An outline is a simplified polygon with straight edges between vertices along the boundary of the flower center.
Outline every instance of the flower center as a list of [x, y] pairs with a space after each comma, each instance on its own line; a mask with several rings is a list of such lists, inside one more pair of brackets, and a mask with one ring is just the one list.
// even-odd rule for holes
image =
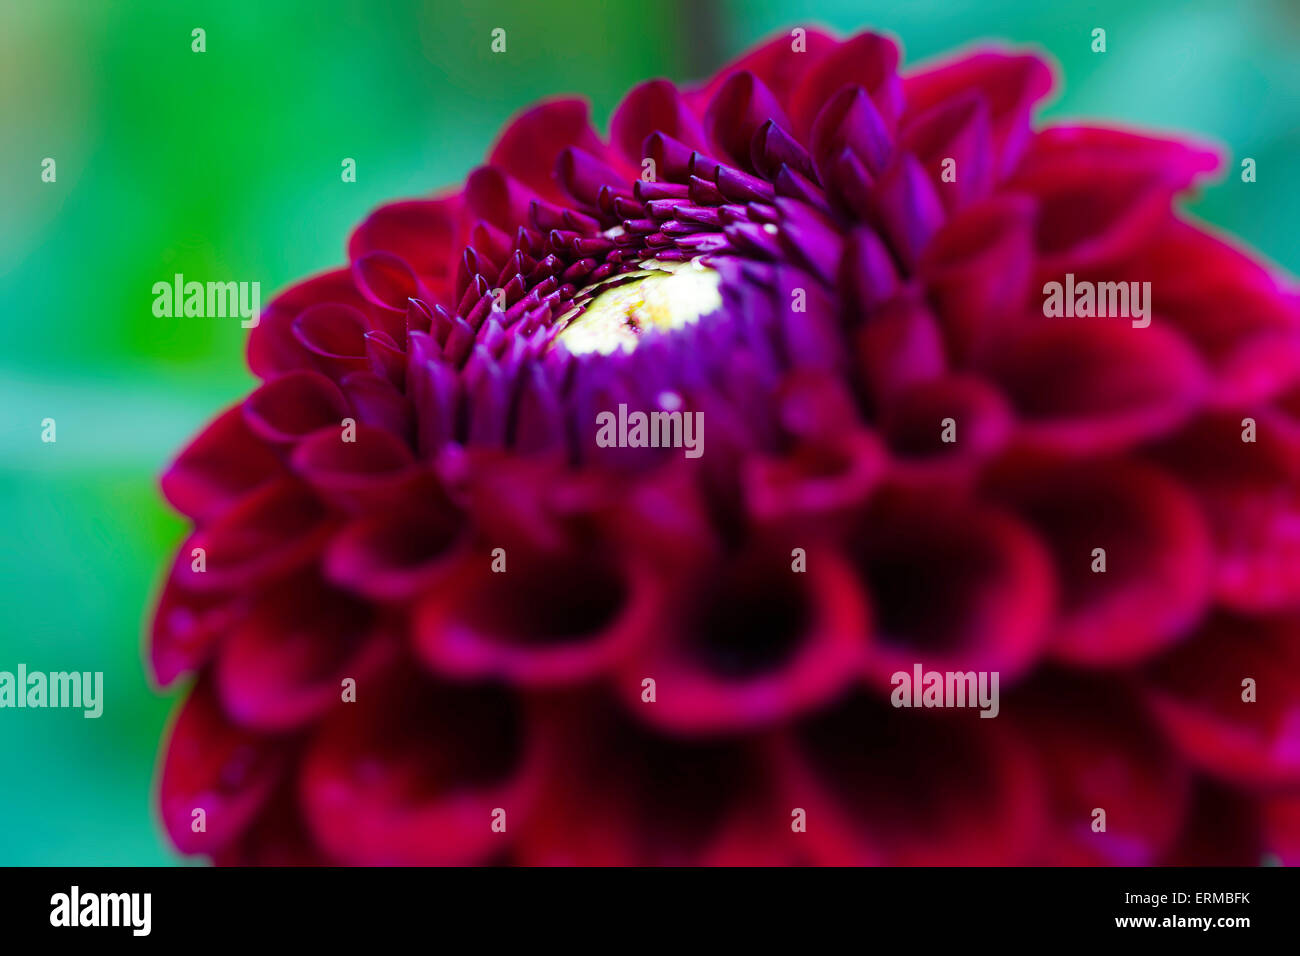
[[674, 331], [695, 323], [701, 316], [719, 309], [722, 305], [719, 274], [696, 259], [688, 262], [670, 262], [651, 259], [641, 263], [641, 270], [620, 275], [593, 286], [575, 300], [577, 306], [559, 320], [561, 330], [553, 341], [562, 342], [570, 353], [609, 355], [621, 350], [632, 351], [642, 334], [652, 331]]

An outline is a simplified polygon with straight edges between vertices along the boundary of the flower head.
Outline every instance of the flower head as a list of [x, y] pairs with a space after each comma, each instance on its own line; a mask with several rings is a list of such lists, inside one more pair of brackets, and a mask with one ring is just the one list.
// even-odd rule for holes
[[[1300, 771], [1300, 313], [1294, 291], [1247, 254], [1188, 220], [1174, 201], [1219, 165], [1213, 150], [1102, 126], [1034, 126], [1032, 112], [1053, 86], [1050, 68], [1034, 55], [993, 49], [901, 74], [896, 43], [872, 32], [842, 40], [811, 31], [770, 41], [695, 89], [656, 79], [631, 90], [600, 137], [580, 100], [547, 101], [516, 119], [458, 191], [380, 207], [351, 236], [348, 267], [310, 278], [273, 299], [249, 340], [249, 363], [263, 384], [198, 435], [162, 479], [168, 500], [195, 523], [160, 597], [150, 651], [159, 681], [197, 675], [162, 755], [161, 814], [177, 848], [231, 862], [456, 863], [1015, 863], [1256, 862], [1264, 851], [1295, 855], [1294, 799]], [[893, 706], [898, 675], [914, 669], [999, 676], [999, 717]], [[1044, 311], [1047, 285], [1150, 282], [1149, 322]], [[670, 443], [596, 440], [599, 417], [629, 410], [702, 427], [697, 458]]]

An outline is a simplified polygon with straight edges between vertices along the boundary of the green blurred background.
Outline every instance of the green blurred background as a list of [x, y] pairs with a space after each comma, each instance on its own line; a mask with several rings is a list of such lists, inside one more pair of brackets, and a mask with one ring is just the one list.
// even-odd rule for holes
[[[184, 530], [157, 495], [156, 474], [191, 433], [250, 388], [238, 321], [153, 317], [151, 286], [181, 271], [187, 278], [261, 281], [264, 299], [297, 278], [340, 263], [349, 229], [375, 204], [452, 185], [482, 158], [507, 117], [538, 96], [586, 92], [600, 124], [628, 86], [654, 75], [693, 80], [772, 32], [821, 23], [845, 32], [869, 25], [896, 33], [912, 63], [988, 37], [1038, 45], [1062, 65], [1066, 84], [1046, 115], [1099, 117], [1199, 134], [1224, 145], [1230, 174], [1193, 205], [1199, 214], [1237, 234], [1292, 272], [1300, 270], [1300, 193], [1294, 185], [1300, 148], [1300, 7], [1293, 1], [1098, 0], [1078, 4], [1024, 0], [869, 2], [862, 0], [662, 0], [656, 3], [513, 0], [215, 0], [0, 0], [0, 512], [0, 670], [102, 670], [106, 705], [99, 721], [69, 710], [0, 710], [0, 864], [159, 864], [179, 861], [160, 835], [153, 807], [154, 754], [176, 697], [155, 693], [142, 667], [141, 634], [165, 563]], [[1258, 160], [1258, 183], [1242, 185], [1235, 169], [1245, 155]], [[1091, 29], [1107, 29], [1108, 53], [1090, 52]], [[57, 419], [57, 444], [40, 442], [40, 421]], [[192, 28], [207, 30], [207, 53], [191, 53]], [[357, 160], [357, 183], [340, 181], [342, 158]], [[490, 32], [507, 30], [507, 53], [490, 52]], [[57, 161], [57, 183], [39, 180], [44, 157]]]

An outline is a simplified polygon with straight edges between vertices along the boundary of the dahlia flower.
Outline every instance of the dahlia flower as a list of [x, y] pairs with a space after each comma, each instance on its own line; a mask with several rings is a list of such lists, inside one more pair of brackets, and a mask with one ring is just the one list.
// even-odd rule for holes
[[[159, 599], [148, 652], [159, 683], [193, 677], [161, 754], [160, 815], [176, 848], [224, 863], [509, 864], [1120, 864], [1300, 862], [1300, 315], [1294, 290], [1258, 260], [1180, 212], [1175, 202], [1221, 164], [1214, 149], [1105, 126], [1035, 124], [1054, 74], [1038, 55], [994, 48], [905, 72], [894, 40], [869, 32], [843, 40], [813, 30], [775, 38], [695, 88], [654, 79], [630, 90], [601, 136], [580, 99], [546, 101], [515, 119], [460, 189], [377, 208], [350, 237], [347, 264], [279, 293], [250, 334], [247, 360], [262, 384], [198, 435], [162, 477], [166, 499], [193, 522]], [[1000, 714], [891, 706], [892, 674], [914, 668], [1000, 674]], [[1152, 322], [1044, 316], [1043, 286], [1065, 278], [1152, 283]], [[596, 442], [597, 417], [620, 409], [700, 415], [704, 451]]]

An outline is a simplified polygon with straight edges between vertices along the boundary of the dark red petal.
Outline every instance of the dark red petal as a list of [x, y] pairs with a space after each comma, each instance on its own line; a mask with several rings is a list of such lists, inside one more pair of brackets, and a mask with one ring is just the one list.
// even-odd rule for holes
[[[198, 683], [179, 711], [164, 750], [159, 797], [162, 822], [173, 844], [183, 853], [212, 853], [228, 845], [246, 829], [267, 800], [282, 772], [286, 755], [284, 743], [234, 727], [222, 714], [209, 681]], [[196, 816], [194, 810], [204, 810], [203, 817]]]
[[471, 173], [466, 182], [465, 200], [475, 219], [487, 221], [500, 229], [512, 231], [522, 226], [530, 225], [530, 206], [537, 197], [536, 192], [501, 169], [491, 166], [482, 166]]
[[262, 487], [246, 496], [212, 523], [201, 528], [186, 543], [182, 550], [187, 554], [194, 548], [203, 548], [205, 556], [205, 570], [196, 570], [193, 562], [179, 561], [173, 571], [172, 579], [189, 590], [201, 593], [240, 591], [254, 585], [262, 586], [301, 566], [316, 555], [331, 530], [325, 510], [303, 485], [291, 477], [284, 477]]
[[1030, 118], [1034, 106], [1050, 92], [1053, 86], [1052, 72], [1048, 64], [1037, 56], [1012, 54], [999, 51], [987, 51], [958, 57], [919, 70], [904, 78], [904, 92], [909, 117], [916, 116], [940, 103], [977, 91], [984, 97], [991, 115], [999, 178], [1008, 175], [1018, 162], [1031, 138]]
[[1300, 794], [1288, 794], [1271, 797], [1264, 802], [1263, 816], [1265, 824], [1265, 846], [1271, 858], [1260, 862], [1273, 862], [1285, 866], [1300, 866]]
[[579, 682], [608, 669], [655, 633], [664, 596], [658, 575], [645, 562], [631, 558], [622, 561], [605, 547], [543, 551], [513, 545], [503, 548], [506, 572], [492, 570], [498, 558], [488, 546], [469, 553], [419, 608], [415, 625], [416, 644], [424, 659], [439, 673], [461, 679], [492, 678], [518, 684], [552, 685]]
[[[694, 573], [699, 582], [674, 600], [673, 624], [665, 627], [658, 642], [646, 645], [620, 674], [620, 689], [630, 711], [643, 722], [680, 735], [696, 736], [766, 727], [830, 702], [854, 682], [865, 660], [870, 636], [869, 611], [849, 566], [832, 547], [808, 545], [805, 571], [794, 571], [792, 547], [754, 547], [737, 560]], [[652, 705], [642, 702], [643, 680], [654, 679], [657, 699]]]
[[248, 348], [248, 361], [253, 372], [263, 379], [287, 370], [315, 367], [315, 362], [295, 333], [295, 321], [302, 312], [310, 307], [329, 303], [350, 306], [365, 313], [370, 304], [357, 292], [349, 269], [340, 269], [321, 274], [301, 282], [275, 297], [264, 310], [261, 321], [250, 333]]
[[1089, 164], [1108, 173], [1122, 171], [1144, 173], [1163, 177], [1178, 190], [1187, 189], [1204, 176], [1217, 170], [1221, 161], [1217, 151], [1211, 146], [1201, 146], [1183, 139], [1167, 139], [1109, 127], [1071, 126], [1049, 126], [1036, 134], [1016, 174], [1034, 178], [1040, 174], [1051, 175], [1065, 165]]
[[938, 323], [916, 294], [903, 293], [877, 307], [855, 335], [856, 352], [861, 374], [877, 407], [882, 409], [888, 406], [895, 396], [916, 384], [934, 380], [943, 374], [947, 367], [945, 344]]
[[1155, 322], [1148, 328], [1132, 328], [1129, 320], [1121, 318], [1050, 318], [1030, 315], [1025, 321], [1031, 325], [1021, 339], [989, 357], [989, 368], [1022, 419], [1021, 438], [1032, 445], [1063, 454], [1083, 455], [1122, 449], [1138, 441], [1164, 434], [1187, 420], [1203, 404], [1209, 379], [1197, 355], [1180, 337]]
[[1254, 402], [1270, 398], [1300, 378], [1300, 297], [1293, 286], [1238, 248], [1201, 227], [1171, 220], [1141, 251], [1131, 266], [1134, 275], [1152, 282], [1153, 297], [1158, 304], [1161, 317], [1175, 327], [1194, 344], [1214, 370], [1213, 398], [1222, 405]]
[[270, 379], [246, 398], [243, 407], [244, 418], [250, 430], [267, 442], [284, 445], [296, 442], [311, 432], [328, 424], [339, 424], [349, 413], [349, 404], [335, 383], [323, 375], [312, 371], [298, 370]]
[[1008, 188], [1029, 193], [1037, 200], [1036, 245], [1039, 253], [1038, 274], [1044, 280], [1061, 281], [1067, 272], [1079, 273], [1104, 271], [1106, 279], [1147, 280], [1147, 275], [1113, 275], [1127, 257], [1137, 252], [1167, 224], [1177, 184], [1163, 173], [1131, 168], [1121, 163], [1110, 169], [1084, 155], [1065, 154], [1054, 157], [1054, 162], [1017, 173]]
[[802, 138], [807, 137], [821, 108], [844, 86], [859, 86], [865, 88], [890, 130], [896, 124], [903, 107], [903, 88], [897, 74], [900, 51], [895, 41], [878, 34], [861, 33], [843, 42], [827, 55], [817, 59], [803, 76], [791, 99], [790, 112], [795, 122], [794, 132]]
[[[155, 610], [151, 628], [148, 652], [155, 679], [164, 687], [183, 674], [190, 673], [205, 663], [215, 645], [230, 626], [242, 613], [239, 600], [221, 596], [194, 594], [178, 586], [174, 580], [168, 580]], [[194, 560], [189, 550], [181, 549], [175, 563], [189, 563]]]
[[331, 302], [312, 306], [300, 312], [293, 322], [292, 330], [295, 339], [308, 354], [317, 368], [336, 380], [349, 372], [363, 370], [369, 367], [365, 337], [368, 327], [368, 320], [365, 314], [353, 306]]
[[[969, 477], [974, 470], [1003, 450], [1013, 433], [1013, 417], [1002, 395], [983, 380], [975, 377], [953, 375], [913, 384], [893, 394], [881, 411], [880, 425], [883, 436], [896, 457], [891, 470], [894, 476], [909, 483]], [[950, 418], [956, 423], [958, 441], [944, 442], [944, 421]]]
[[327, 426], [310, 435], [297, 446], [291, 461], [293, 469], [330, 501], [345, 510], [361, 510], [382, 505], [392, 506], [420, 479], [413, 452], [403, 440], [389, 431], [372, 425], [356, 423], [353, 440], [345, 440], [344, 429], [338, 426]]
[[1004, 335], [1008, 325], [1024, 313], [1030, 303], [1036, 206], [1029, 198], [1012, 194], [970, 204], [954, 215], [934, 237], [922, 255], [917, 269], [941, 320], [949, 346], [958, 361], [984, 355]]
[[162, 477], [161, 486], [164, 496], [177, 510], [200, 523], [211, 520], [236, 500], [283, 472], [283, 467], [274, 453], [249, 428], [239, 406], [226, 411], [206, 427], [177, 457]]
[[452, 570], [466, 545], [463, 519], [452, 511], [420, 510], [382, 513], [357, 518], [343, 528], [331, 543], [325, 556], [326, 573], [335, 583], [375, 600], [404, 601], [428, 589]]
[[1227, 413], [1200, 418], [1154, 451], [1158, 457], [1178, 473], [1200, 498], [1200, 507], [1213, 528], [1216, 565], [1215, 595], [1222, 604], [1238, 610], [1266, 612], [1300, 607], [1300, 475], [1300, 441], [1261, 414], [1255, 442], [1243, 442], [1243, 416]]
[[[385, 430], [410, 447], [414, 445], [416, 431], [415, 424], [415, 411], [408, 397], [388, 379], [369, 372], [352, 372], [342, 377], [343, 390], [355, 410], [358, 422]], [[402, 374], [404, 379], [405, 365], [405, 353], [398, 353], [403, 363]], [[338, 424], [341, 420], [336, 418], [332, 422]]]
[[552, 175], [558, 155], [568, 146], [577, 146], [596, 156], [604, 156], [603, 145], [590, 125], [588, 107], [585, 101], [574, 99], [557, 99], [533, 108], [516, 117], [503, 133], [492, 152], [489, 161], [548, 200], [563, 201], [563, 195]]
[[[1052, 637], [1053, 652], [1071, 663], [1086, 666], [1132, 664], [1186, 635], [1198, 622], [1210, 603], [1214, 556], [1209, 529], [1196, 500], [1185, 487], [1157, 468], [1125, 462], [1090, 464], [1072, 463], [1038, 468], [1010, 463], [1003, 478], [994, 478], [992, 491], [1029, 520], [1052, 552], [1061, 589], [1060, 615]], [[1094, 571], [1094, 548], [1105, 549], [1105, 572]]]
[[773, 121], [786, 130], [790, 130], [790, 123], [772, 92], [753, 73], [739, 72], [731, 75], [714, 96], [704, 117], [703, 124], [709, 139], [725, 158], [751, 172], [751, 143], [756, 132], [768, 121]]
[[[1109, 681], [1087, 680], [1053, 674], [1009, 695], [1003, 706], [1035, 749], [1040, 770], [1048, 785], [1052, 823], [1035, 856], [1040, 865], [1126, 865], [1149, 866], [1158, 864], [1179, 833], [1191, 805], [1192, 779], [1186, 767], [1167, 747], [1142, 708], [1125, 689]], [[1105, 810], [1105, 830], [1093, 830], [1096, 809]]]
[[323, 716], [332, 706], [343, 707], [342, 679], [350, 678], [362, 685], [386, 655], [373, 607], [331, 588], [313, 572], [295, 577], [264, 593], [223, 642], [215, 666], [216, 685], [224, 710], [236, 723], [259, 730], [273, 732], [294, 729]]
[[546, 729], [557, 742], [558, 752], [536, 810], [518, 844], [519, 862], [525, 865], [653, 866], [770, 865], [802, 862], [798, 837], [790, 832], [790, 808], [777, 804], [766, 769], [751, 748], [712, 741], [698, 743], [649, 734], [599, 701], [568, 702], [562, 719]]
[[1161, 862], [1161, 866], [1179, 867], [1230, 866], [1256, 866], [1269, 862], [1262, 854], [1266, 845], [1256, 799], [1252, 796], [1200, 777], [1197, 782], [1190, 811], [1187, 815], [1176, 844]]
[[[702, 101], [708, 103], [729, 77], [738, 72], [750, 72], [759, 78], [785, 105], [807, 71], [840, 44], [833, 36], [816, 29], [799, 28], [804, 33], [800, 39], [793, 31], [780, 34], [718, 71], [710, 82], [701, 92]], [[796, 45], [801, 38], [804, 50], [797, 49]]]
[[[338, 862], [353, 865], [457, 865], [483, 863], [506, 850], [526, 822], [541, 771], [540, 752], [513, 695], [487, 686], [451, 686], [424, 680], [409, 662], [397, 673], [358, 683], [356, 703], [343, 704], [322, 724], [306, 755], [300, 779], [300, 797], [314, 840]], [[505, 811], [506, 832], [493, 832], [493, 814], [499, 808]]]
[[[928, 171], [945, 206], [950, 212], [989, 193], [996, 181], [996, 160], [992, 145], [991, 122], [985, 101], [975, 93], [967, 97], [948, 100], [915, 117], [900, 134], [900, 146], [916, 155]], [[945, 180], [945, 165], [950, 159], [952, 176]]]
[[809, 853], [814, 863], [837, 865], [1008, 865], [1028, 862], [1039, 845], [1046, 821], [1046, 799], [1029, 751], [1003, 719], [983, 720], [972, 710], [928, 711], [897, 709], [859, 696], [803, 724], [773, 745], [773, 757], [786, 802], [807, 812]]
[[610, 124], [611, 142], [626, 160], [639, 170], [648, 154], [645, 150], [645, 140], [654, 133], [664, 134], [693, 149], [704, 149], [707, 144], [702, 125], [675, 84], [667, 80], [660, 79], [647, 81], [633, 88], [614, 111]]
[[889, 692], [891, 675], [920, 663], [928, 670], [999, 670], [1004, 687], [1026, 670], [1042, 651], [1055, 595], [1049, 555], [1027, 527], [1005, 512], [955, 499], [943, 493], [900, 489], [881, 493], [849, 530], [847, 547], [870, 594], [875, 611], [877, 643], [868, 662], [868, 680], [883, 695]]
[[452, 271], [462, 238], [459, 232], [464, 199], [459, 194], [436, 199], [403, 201], [382, 206], [374, 211], [353, 233], [348, 246], [349, 259], [355, 262], [371, 253], [384, 252], [396, 255], [419, 274], [436, 278], [445, 277]]
[[[1195, 638], [1182, 644], [1149, 666], [1144, 679], [1148, 698], [1158, 719], [1184, 756], [1196, 765], [1232, 783], [1258, 786], [1300, 783], [1300, 622], [1295, 617], [1262, 619], [1220, 615], [1209, 621]], [[1255, 701], [1244, 701], [1246, 678], [1256, 681]]]

